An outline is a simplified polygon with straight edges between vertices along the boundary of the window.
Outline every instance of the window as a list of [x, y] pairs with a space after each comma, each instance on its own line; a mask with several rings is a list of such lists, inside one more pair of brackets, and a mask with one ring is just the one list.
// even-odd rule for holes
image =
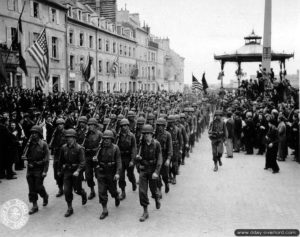
[[73, 30], [72, 29], [69, 33], [69, 44], [73, 44], [74, 40], [73, 38], [74, 36]]
[[100, 37], [98, 40], [98, 46], [99, 50], [102, 50], [102, 39]]
[[106, 64], [106, 72], [109, 73], [109, 61], [107, 61]]
[[80, 10], [78, 10], [78, 20], [80, 20], [81, 22], [82, 18], [82, 11]]
[[15, 11], [17, 11], [17, 0], [8, 0], [8, 10]]
[[119, 72], [121, 75], [123, 73], [122, 70], [123, 65], [124, 64], [120, 63]]
[[39, 36], [39, 33], [33, 33], [33, 42], [31, 43], [35, 43]]
[[58, 39], [56, 37], [52, 37], [52, 41], [51, 39], [52, 45], [52, 58], [58, 59], [56, 58], [58, 58]]
[[128, 54], [129, 57], [131, 57], [131, 47], [129, 47]]
[[80, 64], [84, 64], [84, 56], [80, 56]]
[[70, 70], [74, 70], [74, 55], [70, 55]]
[[80, 46], [83, 46], [84, 44], [84, 34], [82, 33], [81, 32], [79, 38], [80, 36], [79, 42], [80, 40]]
[[120, 45], [120, 55], [122, 55], [122, 48], [123, 50], [121, 43]]
[[12, 27], [11, 30], [11, 38], [12, 46], [11, 44], [12, 50], [18, 50], [18, 44], [17, 39], [18, 41], [17, 34], [17, 29]]
[[135, 57], [135, 48], [133, 48], [133, 57]]
[[116, 42], [113, 42], [113, 53], [116, 53]]
[[92, 48], [93, 48], [93, 36], [89, 36], [89, 47]]
[[87, 14], [87, 21], [90, 22], [91, 20], [91, 15], [89, 14]]
[[33, 14], [34, 18], [39, 18], [39, 4], [37, 2], [33, 2]]
[[106, 52], [109, 52], [109, 40], [106, 40]]
[[127, 46], [124, 46], [124, 54], [126, 57], [127, 53]]
[[68, 16], [71, 17], [72, 17], [72, 9], [71, 5], [68, 9]]
[[57, 22], [57, 13], [56, 9], [51, 8], [50, 13], [50, 21], [53, 22]]
[[100, 74], [102, 71], [102, 60], [99, 60], [98, 65], [98, 70]]

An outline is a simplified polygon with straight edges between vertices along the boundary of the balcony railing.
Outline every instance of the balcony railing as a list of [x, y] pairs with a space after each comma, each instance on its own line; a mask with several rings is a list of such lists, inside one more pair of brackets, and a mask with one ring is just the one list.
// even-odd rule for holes
[[158, 49], [158, 43], [151, 41], [149, 41], [148, 44], [148, 46], [153, 48]]

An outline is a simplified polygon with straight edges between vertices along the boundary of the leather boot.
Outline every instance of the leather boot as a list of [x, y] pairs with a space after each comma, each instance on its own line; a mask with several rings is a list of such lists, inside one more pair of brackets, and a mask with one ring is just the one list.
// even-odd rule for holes
[[29, 212], [27, 213], [30, 215], [34, 214], [34, 213], [38, 212], [38, 209], [37, 202], [33, 202], [33, 206]]
[[102, 208], [103, 206], [103, 210], [100, 216], [101, 221], [102, 220], [105, 219], [108, 215], [107, 205], [106, 204], [104, 205], [103, 203]]
[[87, 202], [87, 195], [85, 191], [84, 190], [81, 196], [82, 196], [82, 205], [85, 205]]
[[169, 184], [165, 184], [165, 193], [168, 193], [170, 188], [169, 189]]
[[88, 197], [88, 201], [89, 200], [93, 199], [96, 195], [94, 191], [91, 191], [91, 192]]
[[48, 204], [49, 195], [47, 193], [46, 195], [43, 199], [43, 206], [47, 206]]
[[156, 198], [155, 201], [156, 205], [156, 209], [160, 209], [161, 205], [159, 198]]
[[132, 183], [132, 190], [135, 191], [136, 191], [137, 187], [136, 183], [134, 183], [136, 182]]
[[67, 217], [71, 216], [73, 213], [73, 208], [68, 208], [68, 209], [64, 216]]
[[122, 192], [120, 196], [120, 199], [121, 201], [125, 199], [126, 197], [126, 195], [125, 190], [122, 190]]
[[214, 172], [218, 171], [218, 166], [215, 162]]
[[61, 197], [63, 194], [63, 188], [61, 187], [59, 187], [59, 190], [57, 194], [56, 193], [56, 197]]
[[120, 198], [118, 194], [115, 198], [115, 205], [117, 208], [120, 204]]
[[148, 212], [147, 207], [144, 207], [144, 212], [142, 216], [140, 217], [139, 221], [142, 222], [144, 222], [147, 218], [148, 220], [149, 215]]

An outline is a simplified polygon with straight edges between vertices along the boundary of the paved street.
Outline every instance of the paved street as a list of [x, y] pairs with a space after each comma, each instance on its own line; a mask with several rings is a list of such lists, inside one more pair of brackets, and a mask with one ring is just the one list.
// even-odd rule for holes
[[[223, 165], [217, 173], [212, 171], [213, 166], [210, 143], [206, 131], [190, 157], [186, 160], [186, 165], [181, 168], [177, 184], [171, 187], [169, 195], [163, 195], [161, 210], [156, 210], [154, 200], [152, 200], [149, 209], [150, 218], [144, 223], [140, 223], [138, 219], [142, 213], [142, 209], [139, 204], [138, 193], [131, 190], [131, 185], [127, 187], [127, 197], [118, 208], [114, 207], [114, 201], [109, 197], [109, 216], [104, 221], [99, 220], [101, 208], [98, 202], [98, 197], [88, 202], [86, 206], [81, 206], [81, 198], [75, 194], [74, 207], [74, 215], [69, 218], [65, 218], [66, 204], [64, 197], [56, 198], [57, 187], [54, 182], [52, 168], [51, 166], [45, 182], [46, 189], [50, 196], [49, 205], [43, 209], [39, 198], [39, 212], [29, 218], [27, 225], [19, 230], [11, 230], [0, 223], [0, 236], [96, 236], [215, 236], [234, 236], [234, 230], [238, 228], [300, 228], [300, 165], [288, 158], [286, 162], [279, 163], [280, 167], [280, 173], [275, 175], [269, 170], [264, 170], [264, 156], [238, 154], [234, 152], [234, 159], [223, 158]], [[27, 196], [28, 189], [24, 171], [18, 173], [18, 179], [11, 181], [3, 180], [0, 186], [0, 204], [11, 199], [18, 198], [29, 204]]]

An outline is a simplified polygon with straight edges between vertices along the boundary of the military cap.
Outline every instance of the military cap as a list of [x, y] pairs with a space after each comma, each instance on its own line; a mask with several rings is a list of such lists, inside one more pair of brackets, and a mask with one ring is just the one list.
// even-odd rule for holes
[[95, 119], [97, 118], [90, 118], [88, 121], [88, 125], [97, 125], [98, 123], [99, 122]]
[[73, 129], [69, 129], [65, 131], [65, 137], [76, 137], [76, 131]]
[[112, 131], [110, 130], [105, 130], [103, 134], [103, 138], [106, 139], [107, 138], [114, 139], [114, 135]]
[[129, 121], [125, 118], [120, 121], [120, 126], [127, 125], [129, 125]]
[[61, 124], [65, 124], [65, 120], [61, 118], [58, 118], [56, 121], [57, 126], [58, 125]]
[[85, 116], [81, 116], [80, 118], [79, 116], [78, 122], [88, 123], [87, 122], [87, 117]]
[[36, 132], [41, 136], [39, 137], [43, 137], [43, 131], [42, 127], [38, 126], [39, 125], [34, 125], [31, 129], [30, 131], [31, 133]]
[[154, 132], [153, 127], [151, 125], [147, 124], [145, 125], [144, 125], [142, 129], [142, 133], [152, 133], [153, 135]]

